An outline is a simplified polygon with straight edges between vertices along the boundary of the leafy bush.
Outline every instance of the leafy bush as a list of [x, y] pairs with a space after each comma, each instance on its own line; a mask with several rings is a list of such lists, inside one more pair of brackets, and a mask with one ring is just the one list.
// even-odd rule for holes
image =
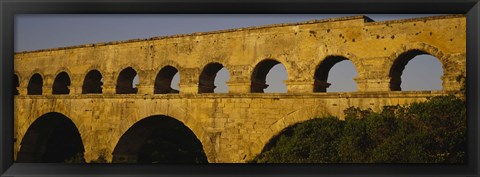
[[466, 147], [466, 107], [464, 101], [451, 95], [434, 97], [425, 102], [412, 104], [407, 106], [387, 106], [380, 112], [375, 112], [352, 107], [345, 110], [345, 121], [341, 121], [335, 117], [317, 118], [290, 126], [269, 142], [261, 153], [249, 162], [258, 163], [464, 163]]

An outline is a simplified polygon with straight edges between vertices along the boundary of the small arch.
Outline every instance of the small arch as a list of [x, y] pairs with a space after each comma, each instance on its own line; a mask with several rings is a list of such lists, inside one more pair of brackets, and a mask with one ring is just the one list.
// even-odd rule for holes
[[[355, 71], [355, 73], [357, 73], [355, 67], [351, 61], [347, 58], [342, 56], [328, 56], [318, 65], [317, 65], [314, 76], [314, 88], [313, 92], [327, 92], [327, 88], [329, 88], [332, 84], [328, 82], [329, 78], [329, 74], [331, 73], [332, 68], [342, 61], [342, 63], [343, 64], [344, 61], [349, 61], [349, 63], [344, 63], [347, 64], [351, 64], [350, 66], [346, 65], [341, 67], [348, 67], [352, 68], [352, 64]], [[353, 77], [350, 81], [349, 78], [345, 78], [345, 80], [338, 80], [339, 82], [340, 83], [348, 85], [353, 85], [351, 86], [356, 87], [356, 84], [353, 79]], [[337, 90], [346, 91], [357, 91], [357, 88], [348, 88], [343, 89], [341, 88], [336, 88]]]
[[82, 87], [82, 94], [98, 94], [102, 93], [103, 79], [102, 75], [99, 71], [94, 69], [94, 70], [89, 71], [85, 77], [84, 80]]
[[37, 73], [33, 75], [32, 76], [29, 81], [27, 88], [27, 94], [30, 95], [42, 95], [43, 85], [43, 79], [41, 75]]
[[[390, 82], [390, 90], [393, 91], [401, 91], [402, 89], [401, 85], [402, 83], [402, 78], [404, 74], [403, 73], [407, 65], [411, 60], [415, 58], [419, 58], [421, 56], [431, 56], [434, 58], [436, 58], [440, 66], [439, 67], [441, 71], [443, 71], [442, 66], [442, 64], [439, 59], [426, 52], [422, 50], [414, 49], [401, 53], [403, 54], [398, 55], [398, 56], [394, 61], [389, 72]], [[431, 90], [431, 89], [419, 87], [411, 87], [407, 90]], [[438, 86], [441, 90], [441, 80], [438, 85], [440, 86]], [[440, 77], [439, 77], [435, 79], [439, 79], [443, 73], [440, 73]], [[433, 66], [435, 65], [430, 65]]]
[[162, 115], [156, 115], [142, 119], [133, 125], [122, 135], [113, 152], [113, 163], [198, 163], [208, 163], [203, 147], [200, 141], [192, 131], [183, 123], [171, 117]]
[[54, 81], [52, 90], [52, 94], [69, 94], [70, 92], [69, 87], [71, 83], [70, 78], [66, 72], [60, 72], [56, 77]]
[[14, 96], [15, 95], [19, 95], [19, 91], [18, 91], [17, 87], [19, 87], [19, 79], [17, 74], [14, 74], [13, 84], [13, 88], [12, 88]]
[[137, 93], [138, 89], [136, 88], [136, 84], [134, 84], [134, 79], [136, 83], [139, 80], [135, 78], [137, 77], [138, 79], [137, 73], [132, 67], [128, 67], [128, 68], [123, 69], [119, 74], [117, 81], [116, 92], [118, 94], [133, 94]]
[[54, 112], [50, 112], [41, 116], [33, 122], [27, 130], [22, 140], [20, 149], [18, 153], [16, 162], [25, 163], [58, 163], [65, 162], [80, 155], [83, 161], [84, 146], [79, 132], [76, 126], [69, 118], [62, 114]]
[[166, 66], [160, 70], [156, 77], [155, 81], [154, 90], [154, 94], [160, 94], [175, 93], [179, 93], [179, 90], [174, 89], [172, 88], [173, 80], [175, 75], [178, 74], [178, 70], [175, 67], [171, 66]]
[[[224, 88], [222, 92], [228, 92], [228, 89], [224, 89], [228, 87], [224, 83], [228, 80], [229, 76], [228, 71], [222, 64], [218, 63], [209, 63], [209, 64], [205, 66], [201, 74], [200, 73], [198, 91], [200, 93], [217, 93], [218, 89], [216, 88]], [[222, 83], [218, 82], [220, 77], [221, 79], [226, 81], [222, 81]], [[216, 87], [220, 84], [222, 84], [221, 87]]]
[[[284, 65], [276, 60], [270, 59], [265, 59], [258, 63], [255, 67], [252, 74], [251, 79], [251, 92], [254, 93], [264, 93], [265, 91], [269, 86], [269, 84], [267, 84], [267, 75], [270, 75], [270, 71], [278, 64], [279, 64], [284, 67], [279, 69], [284, 69], [286, 74], [286, 70]], [[278, 80], [279, 83], [275, 84], [280, 86], [281, 87], [286, 88], [285, 84], [281, 83], [282, 81]], [[270, 91], [273, 92], [277, 92], [275, 91]], [[287, 72], [287, 76], [288, 78], [288, 74]]]

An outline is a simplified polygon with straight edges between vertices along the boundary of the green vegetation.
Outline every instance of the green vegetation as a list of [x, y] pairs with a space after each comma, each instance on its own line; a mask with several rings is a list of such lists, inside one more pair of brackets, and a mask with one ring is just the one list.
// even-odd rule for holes
[[464, 101], [454, 96], [438, 96], [421, 103], [416, 103], [406, 106], [387, 106], [380, 112], [375, 112], [352, 107], [345, 110], [345, 122], [334, 117], [317, 118], [288, 127], [277, 136], [271, 139], [262, 152], [249, 162], [256, 163], [464, 163], [466, 148], [466, 107]]

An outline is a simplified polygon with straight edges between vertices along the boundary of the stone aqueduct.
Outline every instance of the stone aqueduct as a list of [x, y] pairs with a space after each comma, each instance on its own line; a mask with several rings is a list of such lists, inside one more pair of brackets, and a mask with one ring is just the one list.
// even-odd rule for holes
[[[405, 104], [424, 100], [432, 96], [458, 92], [461, 88], [460, 79], [465, 76], [466, 52], [466, 19], [462, 14], [433, 17], [375, 22], [364, 16], [359, 16], [310, 21], [301, 23], [264, 26], [136, 40], [95, 44], [15, 53], [14, 64], [18, 94], [14, 97], [15, 158], [19, 162], [36, 162], [45, 161], [46, 156], [73, 148], [83, 152], [87, 162], [97, 159], [102, 154], [111, 162], [138, 161], [141, 147], [150, 131], [162, 125], [162, 119], [176, 121], [197, 138], [183, 140], [199, 141], [209, 162], [244, 162], [258, 154], [271, 138], [290, 125], [316, 117], [327, 115], [343, 116], [343, 110], [351, 106], [379, 110], [386, 105]], [[420, 54], [430, 54], [439, 59], [443, 68], [443, 91], [401, 91], [400, 77], [405, 66], [411, 58]], [[349, 59], [356, 67], [358, 92], [338, 93], [326, 93], [328, 72], [336, 62]], [[265, 87], [265, 76], [272, 66], [279, 63], [283, 64], [288, 72], [287, 93], [261, 93]], [[230, 73], [229, 92], [221, 94], [211, 93], [216, 72], [224, 66]], [[179, 92], [169, 87], [172, 77], [177, 71], [180, 75]], [[139, 83], [135, 89], [131, 87], [134, 74], [139, 75]], [[52, 138], [70, 142], [52, 143]]]

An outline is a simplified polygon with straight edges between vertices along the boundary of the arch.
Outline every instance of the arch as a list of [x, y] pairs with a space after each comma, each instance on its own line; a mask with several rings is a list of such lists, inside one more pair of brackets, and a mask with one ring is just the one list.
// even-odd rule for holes
[[[336, 64], [350, 59], [345, 57], [337, 55], [330, 55], [332, 56], [328, 56], [316, 67], [314, 75], [314, 85], [313, 92], [326, 92], [328, 87], [332, 84], [328, 82], [328, 77], [331, 70]], [[358, 76], [358, 71], [357, 74]]]
[[[416, 49], [412, 49], [402, 53], [394, 60], [392, 65], [390, 68], [389, 72], [390, 82], [389, 86], [391, 91], [400, 91], [402, 90], [401, 85], [402, 81], [401, 77], [406, 66], [411, 60], [417, 56], [422, 55], [431, 55], [430, 53], [423, 51], [425, 50]], [[443, 64], [439, 58], [440, 64], [441, 62], [443, 67]]]
[[55, 112], [51, 112], [41, 116], [33, 122], [27, 130], [22, 140], [20, 149], [18, 153], [16, 162], [27, 163], [36, 163], [40, 162], [47, 163], [55, 163], [64, 162], [80, 155], [83, 161], [84, 146], [79, 131], [71, 119], [62, 114]]
[[250, 89], [252, 93], [264, 93], [264, 89], [266, 89], [269, 85], [266, 84], [266, 81], [267, 75], [273, 67], [279, 64], [283, 65], [282, 63], [276, 60], [272, 59], [264, 59], [257, 64], [254, 69], [251, 76], [251, 89]]
[[98, 70], [94, 69], [88, 72], [85, 77], [84, 80], [82, 87], [82, 94], [90, 94], [88, 93], [97, 94], [102, 93], [103, 77], [101, 73]]
[[43, 85], [43, 79], [41, 75], [37, 73], [35, 74], [33, 74], [30, 79], [27, 88], [27, 94], [30, 95], [42, 95]]
[[307, 105], [296, 110], [292, 112], [288, 113], [283, 116], [277, 116], [280, 118], [272, 124], [268, 126], [263, 128], [261, 134], [256, 141], [253, 142], [250, 146], [250, 150], [253, 156], [249, 157], [251, 158], [260, 153], [263, 149], [270, 141], [274, 136], [279, 134], [286, 128], [292, 125], [309, 120], [316, 118], [329, 117], [332, 115], [338, 114], [337, 110], [333, 110], [326, 107], [325, 104], [316, 104], [314, 105]]
[[133, 125], [122, 135], [113, 152], [113, 163], [208, 163], [207, 158], [203, 149], [203, 145], [193, 132], [193, 131], [180, 121], [168, 116], [162, 115], [155, 115], [143, 119], [137, 122]]
[[163, 67], [159, 72], [156, 77], [154, 85], [154, 94], [160, 94], [175, 93], [179, 93], [179, 91], [174, 89], [171, 87], [173, 78], [178, 72], [178, 70], [174, 67], [169, 65], [164, 67]]
[[221, 69], [225, 68], [222, 64], [218, 63], [209, 63], [209, 64], [205, 66], [201, 74], [200, 75], [199, 80], [198, 93], [214, 93], [215, 87], [216, 89], [215, 80], [217, 76], [217, 75]]
[[70, 92], [69, 87], [71, 83], [69, 75], [65, 72], [60, 72], [56, 77], [54, 81], [52, 90], [52, 94], [69, 94]]
[[19, 79], [17, 74], [14, 74], [13, 85], [11, 86], [13, 86], [12, 90], [14, 95], [19, 95], [19, 91], [18, 91], [17, 87], [19, 87]]
[[117, 79], [116, 92], [118, 94], [133, 94], [137, 93], [138, 89], [133, 85], [134, 78], [137, 76], [137, 72], [131, 67], [127, 67], [120, 72]]

